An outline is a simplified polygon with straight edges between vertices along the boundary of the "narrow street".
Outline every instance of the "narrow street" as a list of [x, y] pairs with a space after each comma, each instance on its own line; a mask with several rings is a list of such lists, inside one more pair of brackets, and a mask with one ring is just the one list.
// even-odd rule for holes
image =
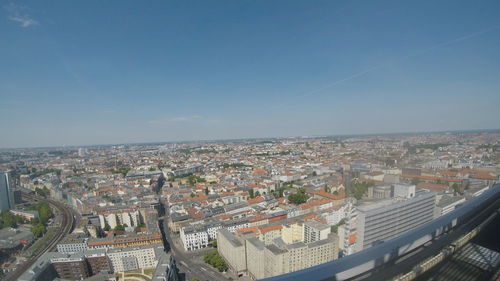
[[223, 281], [230, 280], [234, 280], [236, 276], [232, 276], [229, 272], [221, 273], [216, 269], [207, 264], [203, 260], [203, 254], [215, 250], [214, 248], [206, 248], [191, 252], [187, 252], [185, 251], [177, 234], [172, 234], [168, 228], [168, 221], [169, 215], [167, 203], [165, 205], [166, 213], [164, 219], [164, 231], [168, 242], [170, 246], [170, 250], [177, 263], [180, 273], [185, 274], [185, 280], [190, 281], [197, 277], [200, 280], [218, 280]]

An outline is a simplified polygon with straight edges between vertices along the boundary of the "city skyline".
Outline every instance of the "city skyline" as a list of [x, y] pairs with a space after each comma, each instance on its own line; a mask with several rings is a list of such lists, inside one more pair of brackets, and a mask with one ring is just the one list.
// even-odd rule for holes
[[0, 31], [9, 43], [0, 45], [0, 100], [1, 130], [6, 133], [0, 142], [0, 148], [60, 146], [78, 146], [98, 144], [184, 141], [277, 137], [498, 129], [500, 95], [500, 83], [495, 79], [500, 69], [500, 26], [495, 13], [500, 7], [496, 1], [421, 3], [415, 0], [409, 3], [316, 2], [253, 1], [209, 3], [197, 2], [153, 2], [148, 5], [137, 5], [129, 1], [103, 3], [95, 1], [69, 4], [62, 1], [49, 6], [33, 1], [21, 3], [8, 2], [1, 4]]

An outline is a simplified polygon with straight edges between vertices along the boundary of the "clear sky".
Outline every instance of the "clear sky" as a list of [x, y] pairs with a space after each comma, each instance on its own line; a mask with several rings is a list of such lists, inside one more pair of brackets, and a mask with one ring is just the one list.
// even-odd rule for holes
[[258, 137], [350, 134], [500, 128], [500, 1], [418, 0], [370, 1], [366, 0], [304, 1], [245, 0], [107, 1], [1, 1], [0, 18], [0, 147], [51, 146]]

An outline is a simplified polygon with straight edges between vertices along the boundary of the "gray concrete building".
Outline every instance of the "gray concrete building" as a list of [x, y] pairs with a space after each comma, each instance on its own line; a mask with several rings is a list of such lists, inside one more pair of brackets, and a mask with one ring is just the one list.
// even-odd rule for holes
[[357, 237], [355, 250], [360, 251], [387, 240], [398, 236], [405, 232], [417, 227], [432, 220], [434, 216], [435, 200], [435, 193], [430, 191], [416, 192], [415, 197], [400, 197], [362, 204], [357, 209]]

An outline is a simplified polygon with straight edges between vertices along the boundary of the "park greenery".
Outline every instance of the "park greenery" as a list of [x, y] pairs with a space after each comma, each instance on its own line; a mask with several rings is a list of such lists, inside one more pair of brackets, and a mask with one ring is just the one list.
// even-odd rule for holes
[[121, 232], [125, 231], [125, 227], [127, 227], [127, 225], [125, 224], [123, 225], [119, 224], [115, 226], [113, 230], [116, 232]]
[[0, 212], [0, 229], [7, 227], [11, 227], [14, 228], [16, 227], [24, 221], [23, 217], [14, 215], [10, 211], [6, 210]]
[[34, 225], [30, 228], [30, 229], [32, 233], [35, 237], [40, 237], [45, 233], [46, 229], [45, 225], [41, 224], [42, 223], [38, 223]]
[[[39, 218], [35, 218], [28, 222], [32, 225], [30, 229], [35, 237], [41, 237], [46, 231], [46, 227], [48, 220], [54, 216], [49, 206], [46, 202], [38, 202], [30, 207], [31, 210], [36, 210], [39, 214]], [[0, 214], [0, 229], [5, 227], [9, 227], [16, 228], [19, 224], [26, 223], [26, 220], [21, 216], [15, 215], [8, 211], [2, 211]]]
[[309, 196], [305, 193], [305, 189], [302, 188], [298, 188], [296, 193], [290, 194], [288, 197], [288, 201], [293, 204], [297, 205], [305, 203], [309, 198]]
[[39, 215], [39, 218], [32, 219], [30, 222], [32, 226], [30, 230], [32, 230], [31, 231], [35, 237], [41, 237], [46, 231], [46, 227], [47, 223], [50, 218], [54, 217], [54, 215], [52, 211], [47, 202], [41, 202], [41, 201], [30, 206], [30, 209], [33, 210], [37, 211]]
[[249, 197], [252, 199], [256, 197], [261, 195], [259, 191], [254, 191], [254, 190], [250, 188], [248, 192], [249, 193]]
[[50, 195], [50, 190], [45, 186], [43, 186], [43, 188], [36, 187], [35, 189], [35, 193], [38, 195], [42, 197], [47, 198], [48, 195]]
[[223, 272], [227, 270], [228, 268], [228, 266], [224, 260], [219, 254], [216, 250], [204, 254], [204, 259], [205, 263], [209, 264], [215, 268], [219, 270], [219, 272]]
[[409, 154], [414, 154], [419, 150], [429, 149], [430, 150], [436, 150], [440, 148], [441, 147], [445, 147], [451, 145], [447, 143], [443, 143], [425, 144], [410, 144], [409, 142], [405, 142], [403, 145], [408, 151]]
[[195, 185], [197, 183], [202, 182], [206, 182], [206, 180], [205, 179], [200, 177], [196, 175], [191, 174], [188, 178], [188, 183], [191, 185]]
[[130, 170], [130, 168], [121, 168], [117, 169], [112, 169], [109, 171], [113, 174], [122, 174], [124, 176], [128, 175], [127, 174]]
[[373, 183], [369, 182], [363, 182], [353, 181], [351, 185], [351, 189], [355, 198], [358, 200], [360, 200], [367, 191], [369, 187], [374, 185]]
[[29, 208], [30, 210], [34, 210], [38, 212], [39, 216], [39, 222], [45, 225], [47, 224], [48, 220], [54, 216], [54, 215], [52, 211], [47, 202], [41, 202], [41, 201], [31, 205]]
[[288, 189], [292, 189], [293, 187], [293, 182], [285, 182], [282, 186], [277, 188], [273, 191], [271, 191], [271, 194], [276, 198], [280, 198], [284, 197], [284, 191]]
[[464, 191], [463, 192], [463, 188], [462, 188], [456, 183], [452, 183], [454, 184], [450, 187], [454, 190], [454, 192], [458, 194], [463, 195]]
[[206, 182], [206, 180], [192, 173], [187, 174], [174, 176], [169, 177], [168, 181], [169, 180], [171, 182], [177, 180], [175, 179], [187, 178], [190, 185], [193, 185], [199, 182]]

